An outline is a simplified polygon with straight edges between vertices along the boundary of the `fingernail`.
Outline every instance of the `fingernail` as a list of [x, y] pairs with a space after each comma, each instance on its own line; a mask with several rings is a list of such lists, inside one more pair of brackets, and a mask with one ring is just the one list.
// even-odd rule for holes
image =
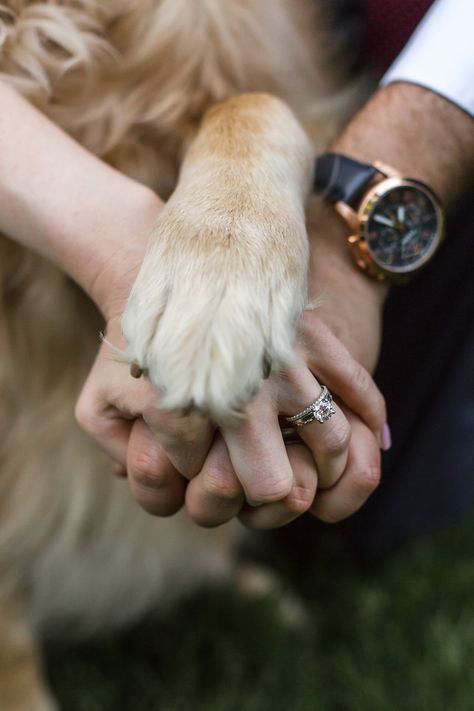
[[247, 504], [253, 508], [257, 508], [263, 505], [261, 502], [257, 502], [252, 500], [252, 499], [247, 498]]
[[380, 436], [380, 446], [383, 451], [387, 451], [391, 448], [392, 444], [391, 432], [389, 427], [387, 423], [385, 423], [381, 431]]

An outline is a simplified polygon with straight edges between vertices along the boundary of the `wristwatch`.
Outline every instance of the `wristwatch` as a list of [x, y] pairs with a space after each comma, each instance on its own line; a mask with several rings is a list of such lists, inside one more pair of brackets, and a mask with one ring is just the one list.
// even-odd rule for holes
[[325, 153], [316, 160], [314, 190], [335, 205], [336, 209], [350, 227], [351, 234], [348, 239], [352, 255], [357, 265], [373, 278], [383, 281], [403, 282], [429, 262], [442, 241], [444, 233], [444, 213], [439, 199], [429, 186], [418, 180], [403, 176], [392, 167], [378, 161], [371, 164], [363, 163], [338, 153]]

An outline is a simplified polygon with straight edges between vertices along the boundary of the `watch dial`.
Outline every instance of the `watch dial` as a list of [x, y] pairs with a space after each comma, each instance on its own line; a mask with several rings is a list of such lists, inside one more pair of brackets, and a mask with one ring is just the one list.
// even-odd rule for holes
[[423, 263], [437, 246], [439, 235], [439, 220], [435, 206], [429, 195], [419, 188], [410, 186], [393, 187], [384, 194], [369, 213], [365, 229], [365, 236], [371, 256], [382, 268], [396, 272], [411, 271]]

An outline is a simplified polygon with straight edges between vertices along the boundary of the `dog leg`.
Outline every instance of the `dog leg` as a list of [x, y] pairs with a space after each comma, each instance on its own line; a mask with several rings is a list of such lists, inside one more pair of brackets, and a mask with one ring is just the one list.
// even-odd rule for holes
[[0, 711], [56, 711], [57, 707], [48, 693], [42, 679], [41, 672], [40, 655], [35, 641], [33, 632], [23, 612], [22, 605], [13, 598], [4, 597], [0, 599]]
[[309, 140], [290, 110], [280, 100], [265, 94], [245, 94], [213, 107], [206, 115], [183, 163], [177, 188], [160, 215], [152, 235], [145, 258], [124, 314], [123, 327], [131, 360], [148, 373], [153, 384], [161, 391], [163, 407], [173, 410], [188, 410], [193, 407], [206, 411], [220, 425], [234, 418], [257, 392], [269, 362], [275, 367], [287, 366], [292, 360], [295, 329], [306, 300], [308, 249], [303, 206], [311, 178], [313, 152]]

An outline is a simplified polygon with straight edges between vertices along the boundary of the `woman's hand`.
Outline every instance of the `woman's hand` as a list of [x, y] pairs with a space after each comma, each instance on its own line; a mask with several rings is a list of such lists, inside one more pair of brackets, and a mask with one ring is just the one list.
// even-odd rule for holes
[[[142, 415], [146, 411], [152, 415], [157, 408], [158, 400], [156, 392], [146, 378], [136, 379], [131, 377], [127, 365], [117, 359], [107, 342], [103, 342], [83, 388], [76, 407], [76, 417], [79, 423], [114, 460], [116, 474], [124, 476], [127, 472], [132, 493], [141, 505], [152, 514], [162, 516], [171, 515], [183, 505], [186, 481], [175, 469], [150, 428], [144, 421]], [[118, 317], [114, 317], [107, 323], [106, 340], [118, 348], [125, 347]]]
[[[109, 332], [116, 336], [120, 332], [118, 321], [144, 255], [148, 235], [163, 204], [151, 190], [104, 163], [72, 139], [8, 85], [0, 80], [0, 155], [0, 232], [53, 262], [83, 288], [109, 322]], [[137, 478], [131, 477], [131, 482], [139, 481], [138, 472], [160, 472], [169, 486], [163, 485], [166, 492], [164, 505], [155, 509], [155, 513], [168, 513], [183, 502], [176, 492], [183, 491], [184, 483], [172, 468], [142, 419], [131, 419], [153, 402], [153, 394], [145, 382], [132, 381], [125, 365], [115, 362], [104, 344], [100, 350], [78, 405], [78, 419], [122, 468], [128, 465]]]
[[[283, 374], [272, 375], [262, 388], [258, 396], [247, 408], [247, 417], [234, 427], [223, 428], [215, 436], [210, 451], [209, 444], [212, 430], [203, 435], [204, 421], [189, 429], [188, 418], [175, 418], [156, 409], [147, 411], [145, 417], [177, 469], [190, 479], [186, 492], [186, 506], [191, 517], [200, 525], [216, 526], [238, 516], [249, 527], [268, 528], [281, 526], [309, 509], [323, 520], [334, 521], [346, 517], [358, 509], [377, 485], [380, 477], [380, 456], [378, 440], [386, 418], [384, 401], [367, 371], [355, 361], [326, 325], [309, 312], [305, 348], [296, 367]], [[302, 444], [284, 445], [279, 424], [279, 414], [290, 415], [303, 409], [319, 395], [321, 385], [312, 373], [324, 372], [324, 382], [340, 397], [335, 405], [336, 414], [323, 424], [316, 422], [298, 429]], [[349, 407], [340, 404], [344, 397], [360, 412], [358, 417]], [[163, 496], [159, 487], [156, 493], [157, 500]]]
[[[344, 227], [330, 210], [321, 210], [310, 220], [309, 229], [312, 240], [312, 295], [319, 303], [318, 309], [305, 313], [301, 328], [302, 356], [308, 367], [300, 362], [300, 367], [283, 376], [272, 376], [255, 402], [248, 407], [249, 417], [236, 428], [223, 430], [217, 435], [212, 448], [203, 461], [204, 452], [195, 451], [194, 465], [203, 460], [202, 468], [187, 487], [186, 504], [192, 519], [203, 525], [218, 525], [238, 514], [247, 525], [266, 528], [282, 525], [307, 509], [323, 520], [336, 521], [346, 517], [358, 509], [378, 484], [380, 477], [380, 446], [388, 447], [385, 405], [368, 372], [375, 367], [380, 343], [381, 313], [387, 289], [369, 280], [354, 267], [346, 250]], [[312, 373], [321, 379], [339, 399], [338, 413], [325, 424], [313, 423], [298, 430], [306, 447], [291, 444], [285, 451], [277, 423], [278, 413], [292, 414], [302, 409], [318, 396], [320, 388]], [[157, 433], [179, 470], [184, 470], [189, 459], [183, 432], [173, 431], [172, 420], [168, 420], [166, 436], [163, 441], [158, 418]], [[262, 506], [255, 507], [245, 506], [246, 499]]]
[[[208, 420], [195, 414], [172, 415], [160, 409], [157, 393], [145, 379], [136, 380], [130, 377], [127, 365], [118, 361], [106, 343], [102, 345], [77, 405], [77, 416], [80, 423], [116, 461], [118, 473], [127, 473], [133, 495], [146, 510], [157, 515], [167, 515], [177, 510], [185, 502], [192, 519], [202, 525], [217, 525], [237, 515], [249, 526], [268, 528], [282, 525], [308, 509], [323, 519], [336, 520], [347, 516], [359, 507], [378, 483], [380, 469], [378, 440], [386, 418], [384, 401], [367, 372], [341, 343], [335, 330], [369, 367], [373, 367], [378, 349], [381, 299], [374, 297], [373, 288], [349, 263], [333, 254], [328, 247], [314, 263], [312, 284], [318, 284], [319, 308], [306, 313], [302, 322], [299, 365], [287, 373], [273, 376], [265, 383], [259, 396], [248, 408], [248, 417], [235, 427], [225, 428], [217, 435]], [[109, 273], [102, 273], [99, 280], [105, 288], [100, 300], [106, 313], [112, 314], [107, 330], [107, 339], [117, 348], [125, 347], [119, 323], [119, 315], [139, 265], [133, 259], [126, 270], [112, 261]], [[278, 422], [279, 414], [291, 415], [304, 408], [319, 395], [320, 385], [317, 378], [324, 382], [338, 399], [336, 414], [325, 424], [315, 423], [299, 429], [302, 445], [284, 446]], [[353, 298], [347, 298], [348, 287]]]
[[[323, 323], [319, 322], [312, 334], [313, 348], [306, 353], [307, 366], [302, 358], [297, 368], [270, 378], [255, 401], [249, 406], [247, 419], [234, 428], [225, 428], [218, 434], [199, 474], [189, 482], [186, 494], [186, 506], [191, 516], [197, 523], [207, 526], [219, 525], [237, 515], [245, 525], [255, 528], [271, 528], [283, 525], [308, 510], [321, 519], [332, 522], [347, 517], [358, 509], [378, 485], [380, 478], [380, 434], [386, 419], [384, 401], [368, 373], [362, 368]], [[336, 413], [325, 423], [314, 422], [298, 429], [302, 444], [284, 445], [277, 416], [295, 414], [316, 399], [320, 391], [320, 384], [313, 374], [324, 371], [325, 382], [331, 391], [340, 395], [335, 406]], [[361, 415], [357, 415], [340, 401], [344, 393]]]
[[[285, 373], [272, 375], [248, 410], [248, 417], [235, 427], [224, 428], [217, 435], [208, 420], [195, 414], [179, 417], [160, 410], [158, 394], [146, 379], [132, 379], [126, 364], [117, 359], [107, 342], [103, 343], [79, 399], [76, 414], [80, 423], [115, 460], [118, 474], [127, 473], [132, 494], [147, 511], [156, 515], [169, 515], [181, 507], [185, 499], [188, 512], [197, 523], [206, 526], [218, 525], [238, 515], [249, 527], [266, 528], [281, 526], [308, 509], [324, 520], [338, 520], [355, 511], [377, 485], [380, 474], [379, 448], [375, 436], [385, 420], [384, 402], [367, 372], [359, 366], [329, 329], [310, 311], [305, 339], [306, 343], [297, 366]], [[325, 381], [334, 393], [342, 393], [370, 424], [372, 430], [347, 407], [335, 404], [336, 414], [323, 424], [316, 422], [299, 429], [302, 443], [284, 446], [278, 419], [280, 414], [290, 415], [302, 409], [319, 395], [320, 386], [312, 372], [323, 371]], [[113, 317], [107, 327], [106, 339], [116, 348], [125, 347], [118, 317]]]

